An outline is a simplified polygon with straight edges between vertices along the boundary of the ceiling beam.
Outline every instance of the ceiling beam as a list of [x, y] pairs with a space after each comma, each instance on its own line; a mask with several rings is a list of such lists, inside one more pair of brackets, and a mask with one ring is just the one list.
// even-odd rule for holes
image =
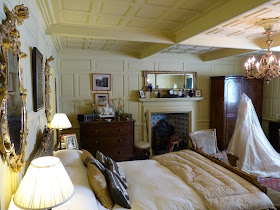
[[261, 42], [257, 42], [253, 40], [249, 40], [244, 38], [221, 37], [216, 36], [204, 35], [197, 35], [181, 42], [179, 43], [185, 45], [204, 46], [211, 47], [226, 48], [241, 49], [260, 50], [262, 49], [261, 44]]
[[114, 40], [133, 41], [142, 42], [146, 42], [170, 44], [174, 44], [174, 42], [169, 38], [160, 33], [149, 32], [145, 31], [137, 31], [120, 29], [114, 28], [92, 27], [83, 26], [66, 24], [55, 24], [46, 29], [46, 34], [51, 35], [69, 36], [74, 37], [83, 37], [99, 39], [104, 40], [109, 40], [107, 39]]
[[[245, 12], [261, 5], [270, 0], [232, 0], [229, 2], [221, 6], [216, 8], [215, 10], [210, 10], [207, 14], [207, 12], [201, 16], [187, 24], [180, 30], [174, 34], [175, 40], [175, 44], [179, 43], [207, 30], [232, 18], [233, 18]], [[163, 50], [161, 47], [154, 46], [154, 50], [147, 49], [141, 52], [141, 56], [140, 57], [144, 58], [156, 53], [159, 52], [158, 49]]]
[[199, 54], [200, 59], [203, 61], [210, 61], [227, 57], [234, 56], [251, 52], [253, 52], [256, 50], [242, 49], [220, 49], [218, 50], [209, 52], [201, 54]]

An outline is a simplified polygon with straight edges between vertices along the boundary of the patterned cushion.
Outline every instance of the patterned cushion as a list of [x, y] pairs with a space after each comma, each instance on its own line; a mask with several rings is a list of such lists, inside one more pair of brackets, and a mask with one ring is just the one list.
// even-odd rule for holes
[[204, 147], [208, 155], [209, 154], [213, 154], [217, 152], [217, 144], [216, 133], [216, 129], [207, 129], [205, 130], [204, 130], [193, 132], [189, 134], [193, 147], [196, 149], [203, 147]]
[[93, 157], [93, 155], [89, 152], [88, 151], [83, 149], [82, 152], [83, 152], [82, 156], [82, 160], [85, 166], [87, 166], [87, 157], [90, 156], [88, 157]]
[[112, 198], [110, 194], [110, 191], [105, 178], [104, 176], [96, 166], [92, 164], [88, 163], [88, 177], [90, 185], [94, 193], [101, 204], [105, 207], [111, 210], [114, 204]]
[[105, 172], [106, 178], [108, 182], [109, 188], [111, 195], [112, 198], [115, 203], [125, 208], [131, 208], [130, 205], [130, 200], [126, 190], [123, 186], [122, 184], [112, 171], [108, 170], [110, 169], [105, 169]]
[[107, 168], [115, 174], [116, 174], [116, 176], [120, 177], [120, 180], [124, 187], [127, 188], [127, 182], [124, 171], [123, 170], [120, 166], [119, 167], [115, 161], [108, 157], [107, 156], [106, 167]]
[[96, 166], [104, 175], [105, 173], [105, 168], [98, 160], [93, 157], [87, 156], [87, 162], [92, 164]]
[[96, 159], [100, 162], [106, 167], [107, 156], [106, 156], [102, 153], [99, 151], [97, 151], [96, 154]]

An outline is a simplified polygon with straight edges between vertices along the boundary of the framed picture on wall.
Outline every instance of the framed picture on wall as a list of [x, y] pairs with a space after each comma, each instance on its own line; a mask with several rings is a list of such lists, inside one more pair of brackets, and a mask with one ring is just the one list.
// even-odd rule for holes
[[111, 74], [100, 74], [94, 73], [93, 76], [93, 90], [95, 90], [110, 91], [111, 89]]
[[32, 63], [33, 83], [33, 96], [34, 112], [36, 112], [43, 108], [44, 106], [44, 77], [43, 60], [43, 56], [40, 52], [36, 47], [33, 47], [32, 56]]
[[95, 100], [95, 105], [101, 106], [105, 106], [107, 101], [108, 103], [109, 101], [109, 93], [95, 93], [94, 98], [95, 96], [94, 102]]

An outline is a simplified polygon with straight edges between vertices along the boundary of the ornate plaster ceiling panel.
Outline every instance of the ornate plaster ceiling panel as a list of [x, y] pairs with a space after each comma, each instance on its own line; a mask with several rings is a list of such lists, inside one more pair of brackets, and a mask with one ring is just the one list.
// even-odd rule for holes
[[[58, 50], [69, 49], [85, 49], [105, 51], [121, 51], [134, 52], [140, 56], [137, 58], [144, 58], [156, 53], [197, 54], [203, 53], [204, 54], [209, 53], [210, 56], [203, 56], [209, 59], [216, 59], [226, 56], [230, 56], [247, 53], [252, 51], [265, 49], [265, 38], [262, 34], [264, 30], [255, 26], [255, 22], [263, 18], [274, 17], [280, 15], [280, 0], [161, 0], [50, 0], [37, 0], [37, 2], [43, 1], [46, 6], [40, 8], [46, 13], [45, 17], [53, 17], [49, 20], [45, 20], [48, 26], [46, 33], [50, 35], [56, 36], [56, 40], [62, 43], [56, 46], [63, 46]], [[280, 34], [276, 34], [274, 46], [280, 46]], [[279, 25], [276, 28], [280, 29]]]
[[163, 53], [180, 54], [196, 54], [208, 52], [213, 51], [220, 49], [220, 48], [211, 47], [199, 46], [184, 45], [176, 44], [178, 45], [173, 45], [173, 46], [166, 49], [160, 52]]

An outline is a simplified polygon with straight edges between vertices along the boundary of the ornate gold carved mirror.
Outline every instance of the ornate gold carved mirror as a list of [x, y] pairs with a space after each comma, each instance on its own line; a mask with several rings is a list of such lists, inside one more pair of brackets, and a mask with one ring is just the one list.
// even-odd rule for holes
[[152, 88], [164, 90], [177, 89], [196, 89], [196, 80], [197, 74], [196, 72], [192, 72], [172, 71], [144, 71], [144, 78], [145, 80], [144, 89], [148, 90], [148, 86], [152, 86]]
[[20, 36], [19, 32], [16, 28], [16, 24], [21, 25], [26, 18], [27, 20], [29, 13], [28, 8], [24, 7], [24, 5], [17, 5], [11, 12], [6, 10], [7, 19], [2, 21], [2, 25], [0, 25], [0, 45], [1, 49], [0, 54], [0, 100], [1, 104], [0, 111], [0, 152], [2, 153], [2, 157], [6, 160], [9, 166], [16, 172], [20, 172], [25, 163], [24, 157], [25, 155], [26, 138], [28, 134], [27, 125], [26, 96], [26, 91], [23, 87], [22, 80], [22, 76], [21, 59], [26, 57], [26, 54], [22, 52], [20, 48], [21, 44], [19, 40]]

